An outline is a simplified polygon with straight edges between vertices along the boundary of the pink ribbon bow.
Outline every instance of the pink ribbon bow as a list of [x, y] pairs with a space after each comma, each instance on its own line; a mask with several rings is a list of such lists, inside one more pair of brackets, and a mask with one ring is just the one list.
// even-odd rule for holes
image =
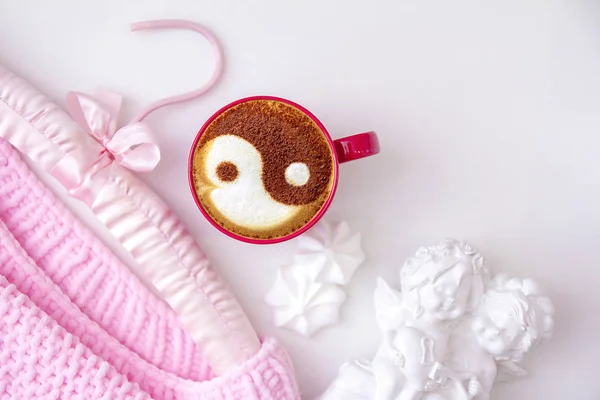
[[82, 93], [72, 92], [67, 94], [65, 105], [67, 110], [74, 120], [108, 152], [113, 160], [122, 166], [131, 170], [141, 172], [147, 172], [153, 170], [160, 160], [160, 150], [152, 135], [149, 127], [142, 122], [135, 122], [117, 129], [117, 121], [121, 107], [122, 99], [120, 95], [106, 91], [99, 91], [96, 98]]
[[65, 155], [53, 168], [51, 172], [66, 188], [71, 196], [78, 198], [91, 206], [110, 176], [110, 167], [115, 163], [133, 171], [146, 172], [153, 170], [160, 160], [160, 150], [152, 135], [149, 127], [144, 122], [135, 122], [117, 129], [117, 121], [121, 107], [122, 99], [120, 95], [106, 91], [99, 91], [96, 97], [76, 92], [69, 92], [66, 97], [65, 106], [71, 117], [95, 140], [86, 140], [79, 143], [77, 147]]

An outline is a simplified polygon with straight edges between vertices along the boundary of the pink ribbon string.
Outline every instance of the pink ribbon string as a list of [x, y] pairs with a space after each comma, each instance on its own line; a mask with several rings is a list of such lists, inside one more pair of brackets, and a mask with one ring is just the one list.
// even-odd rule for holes
[[150, 114], [160, 108], [174, 104], [187, 101], [192, 100], [201, 96], [210, 90], [215, 85], [222, 75], [223, 71], [223, 53], [220, 45], [215, 37], [204, 27], [190, 21], [182, 20], [157, 20], [153, 21], [138, 22], [131, 24], [131, 30], [134, 31], [153, 29], [186, 29], [196, 31], [205, 37], [211, 44], [214, 52], [215, 62], [214, 72], [206, 84], [195, 90], [163, 99], [151, 104], [141, 111], [131, 122], [140, 122]]
[[114, 162], [130, 170], [138, 172], [150, 172], [157, 166], [161, 157], [159, 147], [149, 127], [141, 121], [151, 113], [163, 107], [178, 103], [192, 100], [201, 96], [214, 87], [223, 72], [223, 57], [221, 48], [215, 37], [204, 27], [190, 21], [180, 20], [158, 20], [134, 23], [130, 26], [132, 31], [156, 29], [188, 29], [202, 34], [211, 44], [214, 50], [215, 68], [211, 78], [200, 88], [181, 94], [165, 98], [151, 104], [144, 109], [128, 124], [119, 128], [118, 121], [123, 98], [118, 94], [100, 89], [94, 96], [77, 92], [68, 93], [65, 103], [67, 110], [74, 120], [94, 139], [84, 147], [76, 149], [55, 166], [52, 173], [67, 189], [72, 195], [91, 205], [104, 183], [108, 168]]

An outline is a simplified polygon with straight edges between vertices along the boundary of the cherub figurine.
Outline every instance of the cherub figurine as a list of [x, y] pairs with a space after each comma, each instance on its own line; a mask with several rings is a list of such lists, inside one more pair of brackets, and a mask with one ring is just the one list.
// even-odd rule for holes
[[444, 370], [443, 363], [448, 355], [448, 342], [453, 325], [468, 312], [472, 310], [479, 304], [487, 276], [482, 257], [467, 245], [453, 240], [445, 240], [439, 245], [421, 248], [414, 257], [407, 260], [400, 271], [401, 283], [401, 293], [396, 292], [380, 279], [375, 295], [375, 304], [378, 322], [384, 334], [384, 341], [372, 363], [376, 386], [373, 400], [418, 400], [423, 398], [424, 394], [436, 390], [443, 382]]
[[421, 248], [414, 257], [407, 260], [400, 270], [401, 292], [393, 290], [380, 278], [375, 293], [376, 319], [383, 333], [383, 340], [374, 358], [355, 360], [343, 365], [337, 378], [320, 400], [489, 400], [491, 390], [495, 382], [526, 375], [519, 363], [527, 352], [551, 335], [553, 326], [553, 309], [551, 301], [541, 294], [536, 284], [530, 279], [510, 279], [501, 274], [490, 280], [482, 257], [469, 246], [454, 240], [445, 240], [439, 245]]
[[498, 275], [493, 280], [485, 293], [477, 310], [471, 318], [465, 319], [452, 334], [450, 344], [451, 355], [445, 365], [452, 373], [455, 381], [440, 388], [436, 393], [425, 397], [428, 400], [449, 399], [488, 400], [495, 381], [524, 376], [526, 373], [518, 364], [531, 349], [551, 336], [554, 324], [552, 303], [548, 298], [542, 295], [536, 283], [529, 279], [520, 280], [515, 278], [510, 279], [504, 275]]

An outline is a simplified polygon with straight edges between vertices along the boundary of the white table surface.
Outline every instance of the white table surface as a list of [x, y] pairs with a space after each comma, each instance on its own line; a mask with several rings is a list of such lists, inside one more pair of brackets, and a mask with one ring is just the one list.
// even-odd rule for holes
[[[531, 378], [495, 389], [494, 399], [599, 399], [600, 285], [600, 2], [572, 0], [305, 1], [257, 0], [150, 1], [0, 0], [0, 61], [60, 102], [68, 90], [92, 91], [98, 84], [126, 94], [128, 117], [150, 101], [201, 84], [211, 73], [212, 61], [208, 44], [196, 34], [178, 31], [128, 33], [128, 22], [160, 18], [187, 18], [208, 25], [225, 45], [227, 71], [218, 87], [203, 99], [157, 112], [149, 119], [159, 136], [164, 158], [159, 168], [144, 178], [183, 218], [237, 294], [260, 334], [274, 335], [284, 342], [293, 358], [304, 398], [311, 399], [325, 387], [345, 360], [373, 352], [379, 339], [372, 312], [372, 293], [377, 275], [393, 281], [401, 262], [422, 244], [431, 244], [448, 235], [468, 240], [484, 254], [492, 268], [539, 280], [557, 305], [555, 339], [528, 358]], [[274, 279], [277, 267], [291, 260], [295, 243], [263, 247], [236, 242], [215, 231], [199, 214], [187, 189], [186, 166], [189, 147], [202, 122], [219, 107], [241, 96], [267, 94], [287, 97], [309, 107], [336, 137], [374, 128], [379, 133], [383, 150], [379, 157], [342, 166], [338, 194], [327, 216], [331, 219], [344, 219], [363, 234], [367, 261], [348, 288], [350, 298], [343, 308], [341, 323], [309, 340], [272, 326], [269, 309], [261, 300]], [[74, 206], [84, 218], [90, 218], [81, 207]]]

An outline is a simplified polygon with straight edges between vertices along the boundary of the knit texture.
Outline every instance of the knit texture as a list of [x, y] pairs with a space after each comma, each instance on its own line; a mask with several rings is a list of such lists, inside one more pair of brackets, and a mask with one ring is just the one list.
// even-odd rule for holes
[[290, 359], [274, 340], [266, 339], [259, 354], [223, 376], [215, 377], [194, 343], [182, 328], [174, 312], [158, 299], [96, 238], [73, 217], [64, 206], [32, 173], [9, 144], [0, 139], [0, 393], [3, 398], [95, 398], [216, 399], [299, 399]]
[[144, 399], [151, 398], [136, 385], [131, 383], [108, 363], [94, 354], [74, 337], [33, 304], [27, 296], [20, 292], [4, 278], [0, 276], [0, 336], [2, 340], [0, 351], [0, 393], [2, 399], [24, 398], [29, 399], [66, 399], [70, 398], [95, 399]]

